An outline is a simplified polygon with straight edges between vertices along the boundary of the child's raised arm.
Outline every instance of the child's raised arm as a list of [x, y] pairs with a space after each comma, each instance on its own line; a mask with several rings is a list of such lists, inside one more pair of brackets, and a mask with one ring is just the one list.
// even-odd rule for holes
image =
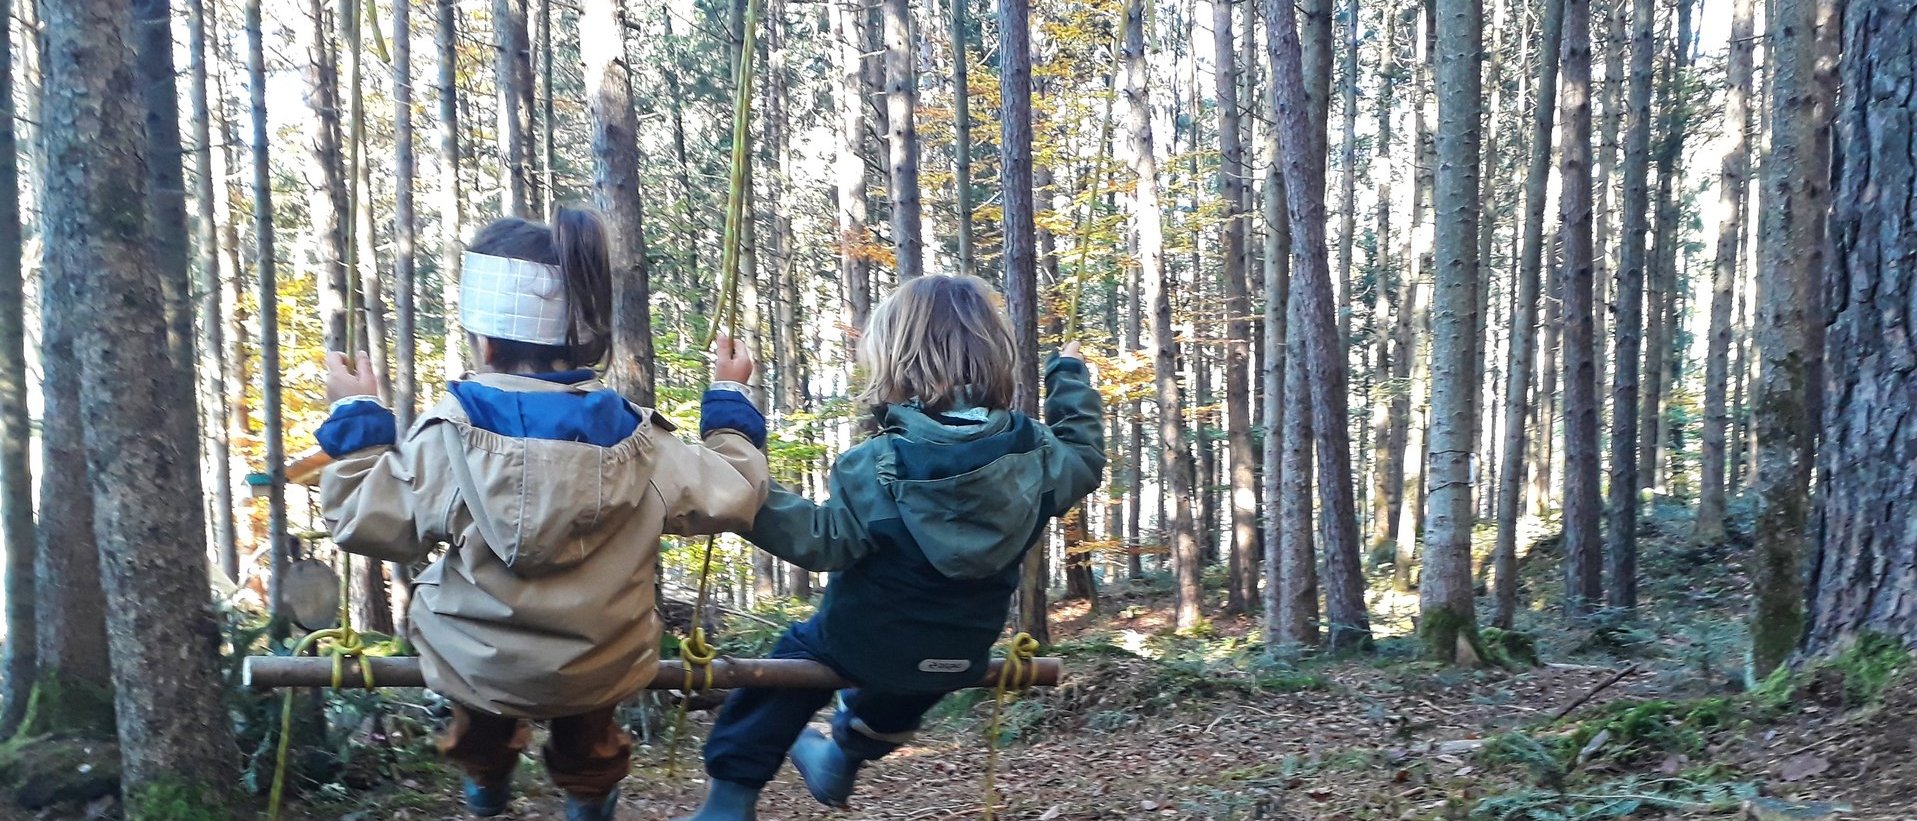
[[1058, 460], [1055, 493], [1062, 513], [1101, 485], [1105, 461], [1102, 399], [1090, 383], [1088, 370], [1084, 362], [1076, 356], [1076, 343], [1070, 345], [1046, 365], [1045, 378], [1047, 393], [1043, 410], [1046, 424], [1064, 447], [1062, 458]]
[[436, 507], [423, 497], [414, 479], [429, 470], [422, 462], [437, 455], [426, 452], [432, 449], [398, 446], [395, 415], [371, 397], [350, 397], [339, 402], [315, 436], [323, 448], [335, 461], [324, 469], [320, 486], [322, 515], [336, 545], [345, 550], [387, 561], [409, 563], [424, 557], [434, 540], [425, 532], [420, 511]]
[[701, 428], [702, 446], [692, 446], [671, 435], [657, 437], [658, 461], [653, 483], [665, 506], [664, 532], [677, 535], [706, 535], [749, 528], [768, 491], [769, 471], [763, 448], [766, 434], [764, 417], [741, 390], [721, 382], [706, 392], [702, 401]]

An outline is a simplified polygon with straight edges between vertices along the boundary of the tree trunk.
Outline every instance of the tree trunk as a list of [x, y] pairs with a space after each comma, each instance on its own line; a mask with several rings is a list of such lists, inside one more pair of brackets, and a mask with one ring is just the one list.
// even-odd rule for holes
[[1882, 91], [1917, 84], [1917, 19], [1904, 4], [1879, 0], [1852, 0], [1844, 14], [1840, 96], [1847, 102], [1838, 121], [1837, 197], [1830, 228], [1834, 248], [1829, 280], [1836, 300], [1825, 346], [1828, 383], [1833, 387], [1825, 413], [1819, 481], [1822, 546], [1817, 557], [1806, 649], [1815, 656], [1840, 651], [1847, 640], [1869, 630], [1917, 645], [1917, 558], [1910, 549], [1909, 524], [1917, 519], [1917, 481], [1894, 461], [1877, 459], [1876, 454], [1911, 454], [1917, 447], [1917, 430], [1908, 423], [1908, 412], [1917, 402], [1917, 371], [1910, 366], [1907, 306], [1917, 290], [1917, 234], [1910, 229], [1917, 221], [1917, 151], [1906, 136], [1917, 113], [1917, 98]]
[[[1303, 338], [1292, 334], [1284, 348], [1283, 366], [1285, 371], [1282, 444], [1283, 454], [1280, 468], [1278, 562], [1271, 575], [1273, 585], [1278, 588], [1278, 604], [1269, 617], [1278, 626], [1271, 646], [1278, 649], [1315, 646], [1320, 640], [1317, 573], [1312, 504], [1313, 435], [1310, 402], [1314, 386], [1309, 383], [1309, 367]], [[1286, 329], [1302, 329], [1304, 300], [1297, 291], [1301, 280], [1294, 278], [1288, 282], [1292, 290], [1286, 301]]]
[[[838, 60], [838, 80], [836, 105], [839, 116], [835, 166], [839, 275], [845, 297], [848, 324], [855, 330], [863, 330], [872, 305], [871, 278], [869, 256], [865, 249], [871, 242], [868, 232], [865, 178], [866, 170], [861, 150], [866, 130], [860, 40], [861, 27], [846, 3], [830, 3], [829, 11]], [[856, 338], [847, 338], [847, 363], [855, 360]]]
[[[4, 647], [4, 665], [0, 667], [0, 733], [12, 737], [26, 714], [29, 697], [38, 676], [34, 590], [35, 534], [30, 450], [32, 433], [29, 415], [22, 265], [22, 228], [20, 219], [18, 149], [13, 117], [0, 117], [0, 529], [4, 530], [6, 563], [4, 624], [9, 638]], [[0, 37], [0, 100], [14, 101], [13, 57], [10, 37]], [[0, 8], [11, 21], [12, 2], [0, 4]]]
[[1238, 94], [1239, 81], [1231, 5], [1226, 2], [1213, 3], [1221, 163], [1218, 177], [1226, 211], [1221, 229], [1226, 343], [1224, 352], [1225, 428], [1229, 456], [1232, 539], [1228, 608], [1233, 612], [1247, 612], [1257, 600], [1258, 572], [1257, 502], [1250, 427], [1251, 391], [1250, 305], [1246, 258], [1246, 172]]
[[[1812, 310], [1826, 270], [1830, 156], [1828, 142], [1834, 100], [1825, 98], [1817, 75], [1827, 57], [1820, 45], [1820, 29], [1837, 25], [1835, 0], [1777, 0], [1767, 21], [1772, 35], [1772, 133], [1765, 168], [1755, 336], [1758, 374], [1752, 389], [1758, 443], [1752, 587], [1757, 591], [1752, 632], [1753, 673], [1760, 679], [1785, 662], [1805, 633], [1804, 555], [1812, 538], [1810, 486], [1817, 428], [1809, 394], [1820, 389], [1814, 378], [1823, 351], [1813, 347], [1812, 326], [1823, 322]], [[1861, 96], [1847, 107], [1846, 147], [1860, 152], [1855, 165], [1846, 154], [1845, 169], [1864, 168], [1866, 180], [1846, 178], [1845, 227], [1855, 230], [1873, 187], [1880, 192], [1898, 170], [1895, 143], [1864, 135], [1876, 116], [1893, 116], [1894, 104], [1873, 110], [1867, 89], [1852, 85]], [[1853, 299], [1837, 313], [1848, 321], [1833, 339], [1840, 342], [1869, 327], [1858, 318], [1878, 304], [1866, 295], [1874, 291], [1896, 301], [1896, 290], [1867, 280], [1879, 268], [1855, 264], [1869, 259], [1871, 237], [1847, 232], [1843, 266], [1845, 295]], [[1890, 515], [1889, 496], [1874, 500], [1847, 494], [1832, 498], [1832, 558], [1865, 542], [1878, 516]], [[1833, 436], [1828, 465], [1853, 453], [1860, 436], [1878, 453], [1897, 428], [1858, 428], [1856, 419], [1840, 412], [1831, 419]], [[1897, 69], [1895, 38], [1881, 41], [1892, 53], [1868, 50], [1851, 56], [1850, 70]], [[1826, 477], [1843, 487], [1875, 481], [1873, 471], [1827, 471]], [[1876, 396], [1873, 390], [1846, 381], [1842, 409], [1851, 411], [1856, 396]], [[1883, 348], [1842, 349], [1847, 376], [1856, 362]], [[1829, 566], [1819, 574], [1835, 586], [1859, 583]], [[1872, 18], [1867, 4], [1864, 22], [1890, 23], [1890, 15]], [[1877, 210], [1888, 218], [1899, 206], [1887, 203]], [[1890, 77], [1873, 78], [1871, 88], [1884, 88]], [[1895, 392], [1884, 400], [1897, 407]], [[1874, 158], [1894, 161], [1877, 167]]]
[[346, 184], [341, 151], [337, 51], [332, 43], [333, 31], [331, 12], [325, 0], [307, 0], [306, 13], [310, 21], [306, 71], [306, 100], [312, 114], [307, 123], [307, 145], [311, 169], [308, 211], [314, 237], [313, 249], [319, 286], [319, 309], [325, 332], [324, 344], [329, 351], [348, 351], [350, 341], [352, 289], [348, 277], [346, 244], [347, 220]]
[[1750, 98], [1753, 84], [1754, 22], [1754, 0], [1735, 0], [1732, 13], [1725, 121], [1732, 140], [1722, 160], [1719, 183], [1719, 202], [1725, 218], [1720, 223], [1713, 268], [1705, 386], [1699, 500], [1692, 540], [1702, 544], [1715, 544], [1725, 540], [1727, 436], [1730, 424], [1729, 391], [1734, 289], [1736, 285], [1740, 247], [1744, 236], [1750, 168], [1748, 133], [1750, 126]]
[[1640, 420], [1639, 482], [1642, 488], [1663, 489], [1668, 478], [1658, 469], [1669, 442], [1666, 408], [1676, 384], [1672, 367], [1678, 318], [1677, 306], [1678, 206], [1674, 189], [1682, 174], [1683, 147], [1689, 102], [1687, 90], [1690, 50], [1692, 7], [1690, 0], [1677, 0], [1677, 32], [1672, 59], [1666, 63], [1659, 108], [1664, 118], [1664, 130], [1656, 159], [1658, 170], [1655, 236], [1654, 283], [1651, 289], [1651, 317], [1646, 345], [1643, 415]]
[[1375, 553], [1393, 542], [1396, 531], [1397, 494], [1403, 465], [1401, 448], [1394, 439], [1400, 427], [1396, 411], [1404, 388], [1392, 378], [1401, 350], [1395, 358], [1392, 354], [1393, 334], [1386, 328], [1395, 291], [1394, 263], [1390, 251], [1393, 241], [1391, 224], [1392, 180], [1389, 166], [1394, 137], [1395, 86], [1401, 66], [1398, 50], [1398, 13], [1388, 7], [1382, 11], [1384, 28], [1380, 51], [1378, 108], [1375, 163], [1386, 168], [1377, 181], [1372, 325], [1376, 343], [1372, 397], [1372, 472], [1370, 546]]
[[[1265, 181], [1262, 204], [1266, 227], [1263, 277], [1265, 294], [1263, 315], [1265, 356], [1260, 366], [1263, 389], [1263, 495], [1267, 508], [1262, 535], [1265, 584], [1262, 595], [1266, 644], [1270, 649], [1317, 643], [1319, 637], [1297, 622], [1298, 607], [1287, 608], [1287, 595], [1302, 587], [1287, 580], [1287, 558], [1297, 546], [1288, 539], [1310, 537], [1308, 513], [1308, 450], [1301, 459], [1292, 455], [1289, 445], [1308, 441], [1309, 433], [1292, 431], [1292, 415], [1308, 426], [1308, 407], [1286, 392], [1293, 357], [1302, 362], [1302, 351], [1293, 352], [1288, 344], [1291, 276], [1290, 229], [1285, 181], [1280, 160], [1280, 146], [1275, 134], [1264, 146]], [[1280, 103], [1275, 82], [1266, 85], [1262, 114], [1276, 124]], [[1306, 521], [1300, 526], [1286, 506], [1294, 499], [1305, 499]], [[1266, 60], [1277, 47], [1276, 34], [1266, 19]], [[1261, 4], [1262, 14], [1290, 13], [1269, 2]], [[1310, 614], [1317, 616], [1315, 591]], [[1294, 484], [1300, 480], [1306, 484], [1302, 491]]]
[[1436, 78], [1439, 91], [1438, 159], [1440, 172], [1434, 192], [1435, 234], [1431, 415], [1428, 449], [1428, 489], [1424, 569], [1420, 585], [1420, 633], [1426, 657], [1448, 663], [1475, 664], [1467, 645], [1477, 645], [1471, 571], [1472, 479], [1471, 460], [1475, 439], [1476, 345], [1473, 339], [1478, 287], [1478, 243], [1481, 100], [1482, 3], [1478, 0], [1439, 0]]
[[238, 581], [237, 527], [235, 518], [230, 440], [227, 425], [227, 346], [219, 234], [221, 223], [215, 191], [216, 170], [212, 149], [212, 110], [208, 94], [207, 42], [208, 16], [204, 0], [188, 0], [189, 42], [188, 48], [193, 117], [194, 196], [196, 211], [195, 239], [200, 263], [199, 277], [195, 282], [199, 305], [198, 354], [202, 359], [198, 370], [201, 422], [197, 434], [207, 443], [205, 471], [215, 485], [209, 491], [213, 545], [223, 571], [230, 581]]
[[1429, 303], [1420, 293], [1429, 289], [1433, 238], [1429, 207], [1434, 183], [1435, 143], [1430, 129], [1435, 42], [1435, 8], [1433, 0], [1419, 0], [1415, 33], [1416, 53], [1413, 89], [1414, 178], [1412, 199], [1410, 247], [1406, 263], [1407, 275], [1399, 333], [1407, 355], [1401, 358], [1407, 397], [1403, 479], [1393, 583], [1399, 592], [1413, 590], [1412, 571], [1416, 564], [1425, 504], [1426, 437], [1428, 433], [1429, 367]]
[[[1000, 164], [1005, 226], [1002, 271], [1008, 310], [1014, 332], [1015, 408], [1033, 416], [1038, 412], [1037, 299], [1033, 163], [1032, 88], [1029, 9], [1026, 3], [1013, 0], [1000, 3], [1000, 24], [1003, 35], [999, 57], [1001, 96]], [[1019, 629], [1048, 644], [1050, 638], [1046, 599], [1047, 577], [1043, 542], [1027, 553], [1018, 597]], [[896, 108], [887, 115], [893, 122], [893, 155], [895, 176], [902, 151], [909, 147], [912, 242], [915, 255], [917, 223], [916, 136], [911, 129], [909, 108], [901, 131]], [[897, 24], [901, 48], [905, 47], [905, 0], [887, 0], [888, 43]], [[888, 70], [897, 94], [899, 75]], [[900, 275], [909, 275], [901, 255]], [[894, 230], [904, 227], [895, 212]], [[902, 251], [908, 244], [902, 234], [898, 243]], [[910, 275], [918, 273], [915, 259]], [[895, 211], [900, 203], [895, 189]], [[908, 51], [898, 57], [909, 60]], [[898, 97], [889, 98], [895, 107]], [[903, 67], [909, 77], [909, 64]]]
[[253, 203], [258, 274], [257, 311], [259, 325], [263, 407], [263, 456], [268, 477], [268, 541], [271, 553], [269, 604], [275, 623], [275, 636], [283, 635], [287, 621], [283, 585], [289, 565], [287, 512], [284, 495], [285, 465], [277, 297], [276, 258], [272, 194], [272, 172], [269, 155], [265, 60], [260, 0], [247, 0], [245, 5], [252, 134]]
[[1567, 615], [1578, 619], [1601, 603], [1602, 546], [1599, 541], [1600, 496], [1594, 288], [1593, 230], [1590, 0], [1565, 0], [1563, 27], [1563, 145], [1560, 151], [1562, 256], [1561, 280], [1564, 293], [1565, 498], [1563, 512]]
[[630, 75], [625, 55], [623, 12], [617, 0], [588, 0], [582, 8], [578, 31], [592, 130], [595, 205], [607, 216], [613, 238], [614, 275], [613, 360], [610, 370], [614, 386], [630, 400], [648, 408], [655, 404], [649, 278], [645, 255], [644, 217], [642, 208], [636, 118], [633, 107]]
[[1185, 443], [1184, 407], [1178, 377], [1179, 346], [1174, 330], [1158, 188], [1157, 163], [1153, 148], [1149, 82], [1145, 50], [1143, 0], [1127, 0], [1125, 95], [1131, 146], [1130, 162], [1136, 178], [1133, 215], [1136, 225], [1142, 295], [1151, 315], [1149, 344], [1153, 364], [1161, 443], [1160, 479], [1170, 487], [1170, 520], [1161, 522], [1161, 529], [1171, 544], [1176, 593], [1175, 625], [1181, 630], [1197, 624], [1201, 617], [1200, 550], [1192, 516], [1191, 457]]
[[1632, 0], [1632, 41], [1624, 154], [1623, 232], [1616, 290], [1615, 359], [1612, 399], [1609, 520], [1606, 532], [1606, 605], [1624, 610], [1636, 605], [1636, 530], [1639, 505], [1638, 424], [1644, 317], [1644, 279], [1648, 267], [1647, 242], [1651, 204], [1648, 183], [1650, 152], [1654, 6], [1653, 0]]
[[[460, 329], [459, 304], [459, 287], [463, 250], [462, 227], [464, 216], [460, 184], [460, 167], [457, 18], [459, 13], [457, 0], [436, 0], [437, 91], [439, 116], [438, 143], [439, 207], [441, 224], [439, 274], [444, 327], [451, 329]], [[455, 331], [446, 335], [443, 360], [443, 376], [450, 381], [465, 372], [465, 334]]]
[[914, 43], [908, 0], [883, 0], [882, 9], [884, 21], [886, 102], [889, 154], [888, 192], [890, 197], [897, 273], [901, 281], [923, 274], [918, 134], [915, 125], [915, 109], [917, 100]]
[[536, 200], [532, 171], [531, 122], [531, 98], [532, 94], [526, 0], [493, 0], [497, 125], [502, 200], [501, 211], [506, 214], [529, 219], [535, 218], [533, 204]]
[[951, 0], [951, 55], [953, 62], [954, 156], [957, 238], [957, 270], [962, 275], [976, 275], [976, 264], [973, 237], [972, 142], [969, 106], [969, 57], [966, 9], [969, 0]]
[[[189, 376], [171, 385], [192, 387], [194, 332], [184, 178], [170, 0], [132, 0], [132, 10], [137, 53], [136, 61], [149, 154], [146, 172], [151, 246], [149, 255], [160, 269], [167, 349], [173, 366]], [[190, 391], [173, 400], [191, 402]]]
[[1565, 0], [1549, 0], [1544, 4], [1537, 81], [1537, 94], [1524, 195], [1525, 208], [1517, 293], [1512, 306], [1511, 333], [1504, 411], [1504, 440], [1497, 512], [1497, 540], [1495, 548], [1495, 626], [1511, 630], [1517, 604], [1517, 521], [1521, 503], [1526, 444], [1525, 420], [1536, 349], [1533, 337], [1537, 324], [1546, 188], [1549, 175]]
[[65, 170], [46, 181], [43, 218], [49, 278], [69, 290], [77, 334], [72, 339], [81, 366], [78, 414], [86, 420], [85, 453], [93, 486], [103, 596], [116, 604], [107, 615], [124, 790], [130, 817], [145, 817], [158, 800], [187, 801], [197, 814], [218, 815], [228, 809], [227, 785], [233, 777], [233, 744], [216, 669], [219, 630], [211, 612], [197, 473], [189, 444], [179, 434], [190, 431], [192, 406], [177, 399], [191, 390], [169, 358], [161, 263], [151, 254], [139, 80], [131, 48], [132, 8], [114, 3], [71, 0], [46, 3], [45, 112], [58, 112], [59, 123], [42, 134], [48, 167]]
[[[1325, 232], [1323, 152], [1288, 152], [1283, 161], [1292, 236], [1293, 283], [1292, 298], [1302, 300], [1298, 314], [1302, 324], [1293, 330], [1303, 341], [1312, 379], [1311, 402], [1317, 466], [1316, 475], [1324, 536], [1326, 611], [1331, 630], [1329, 645], [1337, 650], [1369, 646], [1371, 634], [1363, 596], [1363, 581], [1350, 459], [1348, 396], [1344, 346], [1338, 336]], [[1307, 112], [1304, 68], [1295, 20], [1274, 0], [1268, 0], [1266, 19], [1272, 41], [1268, 49], [1276, 90], [1278, 122], [1274, 128], [1283, 145], [1324, 145], [1322, 140], [1313, 142]]]

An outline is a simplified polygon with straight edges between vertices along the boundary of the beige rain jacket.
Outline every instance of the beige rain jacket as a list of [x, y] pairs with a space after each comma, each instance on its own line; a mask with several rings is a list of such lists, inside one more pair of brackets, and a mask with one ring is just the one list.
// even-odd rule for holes
[[[408, 636], [419, 652], [428, 687], [463, 705], [502, 716], [542, 719], [579, 714], [630, 698], [650, 681], [657, 667], [661, 624], [654, 605], [660, 535], [698, 535], [749, 528], [768, 490], [766, 457], [742, 432], [713, 429], [699, 448], [675, 437], [671, 423], [652, 410], [637, 408], [638, 428], [610, 448], [571, 441], [510, 437], [472, 426], [458, 398], [448, 395], [393, 446], [368, 447], [348, 454], [326, 468], [321, 481], [322, 512], [337, 544], [350, 551], [397, 563], [420, 561], [437, 541], [451, 547], [415, 580]], [[592, 391], [604, 389], [596, 379], [569, 385], [513, 375], [484, 374], [470, 380], [503, 391]], [[469, 480], [483, 499], [482, 521], [459, 488]], [[471, 472], [464, 481], [451, 457], [455, 446]]]

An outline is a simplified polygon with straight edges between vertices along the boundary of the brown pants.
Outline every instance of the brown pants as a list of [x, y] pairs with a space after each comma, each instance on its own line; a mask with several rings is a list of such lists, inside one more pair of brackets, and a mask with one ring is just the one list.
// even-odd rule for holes
[[[630, 771], [631, 738], [615, 721], [616, 705], [584, 714], [549, 720], [549, 739], [542, 751], [549, 775], [557, 788], [588, 801], [609, 794]], [[436, 745], [444, 757], [461, 766], [470, 778], [485, 786], [499, 785], [511, 777], [522, 752], [530, 745], [531, 722], [491, 715], [454, 704], [452, 724], [440, 735]]]

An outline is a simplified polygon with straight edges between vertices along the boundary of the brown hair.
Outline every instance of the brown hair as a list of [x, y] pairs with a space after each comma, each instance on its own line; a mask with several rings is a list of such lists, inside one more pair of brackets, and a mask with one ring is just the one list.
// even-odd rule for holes
[[874, 408], [916, 400], [930, 413], [945, 411], [963, 403], [993, 409], [1011, 407], [1014, 379], [1013, 337], [996, 292], [986, 281], [972, 276], [924, 276], [905, 282], [874, 309], [860, 342], [859, 356], [868, 373], [861, 400]]
[[571, 317], [565, 345], [545, 345], [489, 337], [494, 367], [504, 369], [549, 367], [552, 362], [563, 361], [574, 367], [598, 367], [610, 353], [612, 312], [610, 236], [602, 217], [592, 210], [560, 207], [551, 226], [515, 217], [499, 218], [479, 231], [466, 249], [473, 253], [518, 259], [558, 267], [566, 290]]

